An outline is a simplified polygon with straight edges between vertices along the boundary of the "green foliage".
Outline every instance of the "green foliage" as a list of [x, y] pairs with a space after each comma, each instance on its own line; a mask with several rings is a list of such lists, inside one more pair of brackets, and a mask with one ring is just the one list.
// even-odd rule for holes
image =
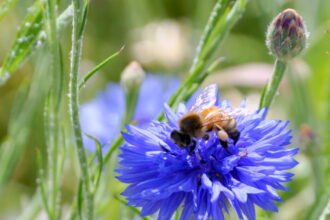
[[[173, 93], [168, 103], [175, 109], [181, 101], [187, 101], [204, 82], [210, 79], [222, 85], [221, 90], [224, 97], [250, 96], [255, 106], [261, 96], [261, 107], [270, 107], [269, 117], [276, 117], [290, 120], [293, 131], [293, 145], [302, 148], [297, 158], [301, 165], [291, 172], [298, 174], [288, 186], [294, 190], [281, 193], [286, 202], [279, 205], [279, 214], [257, 210], [257, 219], [329, 219], [330, 149], [330, 55], [329, 12], [330, 5], [327, 0], [305, 1], [266, 1], [228, 0], [206, 1], [195, 0], [173, 1], [128, 0], [118, 1], [90, 1], [80, 0], [71, 2], [55, 0], [34, 0], [26, 1], [4, 0], [0, 3], [1, 35], [0, 62], [0, 190], [3, 200], [0, 210], [0, 218], [5, 219], [13, 216], [22, 219], [40, 219], [40, 213], [46, 213], [49, 219], [135, 219], [141, 213], [138, 208], [126, 206], [126, 202], [119, 194], [125, 186], [115, 179], [118, 149], [123, 142], [121, 134], [111, 143], [107, 152], [96, 137], [81, 132], [79, 112], [80, 97], [83, 102], [92, 97], [110, 80], [118, 80], [122, 71], [129, 61], [138, 60], [146, 71], [176, 73], [184, 77], [177, 91]], [[288, 62], [275, 64], [273, 85], [261, 90], [264, 85], [256, 85], [250, 82], [258, 81], [259, 75], [254, 75], [256, 70], [250, 70], [247, 78], [242, 70], [242, 79], [226, 80], [225, 71], [217, 70], [249, 63], [269, 63], [273, 58], [266, 55], [265, 32], [273, 17], [287, 7], [295, 8], [301, 14], [311, 31], [307, 49], [302, 56]], [[154, 62], [143, 60], [149, 51], [138, 49], [146, 42], [151, 45], [153, 54], [161, 53], [168, 47], [172, 49], [170, 55], [154, 56]], [[153, 34], [166, 28], [159, 21], [171, 22], [162, 43], [167, 46], [161, 48]], [[95, 152], [87, 151], [82, 140], [83, 134], [95, 141]], [[123, 120], [130, 122], [134, 114], [136, 102], [122, 111], [130, 112]], [[183, 59], [165, 66], [175, 55], [175, 48], [186, 50], [175, 59]], [[173, 42], [173, 35], [180, 39], [176, 47], [169, 47]], [[193, 59], [191, 54], [197, 44], [198, 48]], [[20, 24], [14, 32], [12, 25]], [[126, 44], [125, 50], [117, 49]], [[174, 34], [170, 31], [183, 30]], [[158, 118], [164, 120], [163, 114]]]
[[17, 0], [3, 0], [5, 1], [1, 2], [0, 7], [0, 19], [5, 16], [7, 12], [12, 8], [10, 7], [13, 7]]

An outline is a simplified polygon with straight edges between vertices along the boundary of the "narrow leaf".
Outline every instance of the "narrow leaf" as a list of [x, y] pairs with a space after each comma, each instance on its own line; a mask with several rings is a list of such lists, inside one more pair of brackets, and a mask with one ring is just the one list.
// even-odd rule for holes
[[124, 205], [125, 205], [125, 207], [129, 208], [131, 211], [137, 214], [144, 220], [150, 220], [150, 218], [145, 216], [141, 216], [141, 214], [140, 210], [132, 206], [127, 206], [126, 204], [127, 202], [123, 199], [117, 195], [115, 195], [114, 198], [119, 202]]
[[[18, 31], [15, 39], [11, 46], [9, 51], [5, 57], [2, 65], [0, 68], [0, 85], [4, 84], [8, 80], [11, 75], [25, 60], [29, 55], [39, 48], [44, 44], [46, 38], [45, 34], [46, 34], [43, 30], [43, 26], [42, 19], [43, 15], [41, 2], [38, 1], [30, 8], [29, 12], [23, 21]], [[59, 32], [62, 32], [64, 28], [68, 26], [69, 23], [72, 18], [72, 4], [57, 18], [58, 28]]]
[[4, 0], [0, 5], [0, 19], [2, 19], [10, 9], [16, 2], [18, 0]]
[[80, 80], [79, 85], [79, 89], [83, 88], [86, 82], [98, 71], [102, 68], [109, 62], [115, 58], [123, 51], [124, 47], [124, 45], [120, 50], [111, 55], [95, 67], [90, 71]]
[[304, 218], [306, 220], [314, 219], [325, 220], [329, 218], [330, 212], [330, 187], [324, 187], [316, 197], [316, 200], [313, 205], [306, 214]]
[[93, 165], [93, 162], [95, 158], [95, 155], [98, 159], [97, 170], [95, 174], [94, 172], [94, 176], [96, 176], [96, 179], [94, 179], [94, 191], [96, 191], [97, 187], [98, 187], [101, 176], [101, 174], [103, 167], [103, 162], [102, 147], [100, 141], [95, 137], [89, 134], [85, 133], [85, 135], [94, 140], [96, 147], [96, 151], [89, 164], [90, 166]]

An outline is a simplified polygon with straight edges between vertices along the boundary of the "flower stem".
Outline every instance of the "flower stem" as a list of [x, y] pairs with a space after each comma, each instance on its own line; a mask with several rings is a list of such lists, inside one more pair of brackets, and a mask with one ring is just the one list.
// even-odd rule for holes
[[[210, 59], [214, 53], [217, 48], [221, 45], [225, 38], [225, 37], [244, 12], [248, 0], [238, 0], [234, 1], [234, 4], [231, 4], [232, 1], [224, 0], [218, 0], [214, 7], [204, 31], [199, 44], [197, 48], [197, 53], [195, 57], [192, 65], [190, 69], [189, 74], [184, 81], [171, 97], [168, 102], [169, 106], [175, 109], [180, 102], [186, 101], [188, 94], [192, 94], [191, 86], [194, 84], [195, 92], [206, 77], [210, 72], [205, 70], [209, 63]], [[160, 120], [164, 119], [164, 115], [162, 114], [157, 118]]]
[[86, 14], [88, 6], [83, 3], [86, 1], [77, 1], [73, 0], [73, 18], [72, 39], [71, 60], [70, 71], [69, 94], [69, 107], [72, 126], [75, 142], [79, 159], [80, 167], [81, 171], [82, 179], [84, 186], [83, 195], [86, 199], [87, 219], [93, 219], [93, 206], [94, 204], [93, 199], [93, 195], [91, 190], [90, 177], [85, 149], [83, 144], [79, 116], [79, 97], [78, 76], [82, 43], [83, 36], [86, 20]]
[[259, 109], [266, 108], [264, 107], [268, 107], [271, 105], [276, 93], [277, 93], [280, 83], [282, 79], [287, 66], [287, 64], [285, 61], [278, 59], [276, 59], [272, 77], [271, 81], [269, 81], [269, 82], [265, 87], [262, 94], [259, 105]]

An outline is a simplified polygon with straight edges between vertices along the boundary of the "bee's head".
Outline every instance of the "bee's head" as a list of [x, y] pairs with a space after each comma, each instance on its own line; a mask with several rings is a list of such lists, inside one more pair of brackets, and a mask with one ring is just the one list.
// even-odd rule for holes
[[181, 148], [184, 148], [191, 144], [192, 141], [190, 136], [186, 134], [179, 132], [181, 131], [173, 130], [171, 133], [171, 138], [174, 142], [177, 145]]
[[201, 118], [199, 114], [194, 112], [189, 112], [180, 119], [179, 123], [180, 131], [185, 134], [191, 135], [191, 136], [199, 138], [203, 136], [204, 134], [202, 127], [203, 129], [203, 123]]

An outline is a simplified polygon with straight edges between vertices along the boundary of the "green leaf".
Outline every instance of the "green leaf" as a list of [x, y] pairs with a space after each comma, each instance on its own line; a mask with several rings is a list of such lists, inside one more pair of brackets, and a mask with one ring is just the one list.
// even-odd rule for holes
[[[208, 74], [209, 74], [206, 68], [211, 59], [214, 54], [215, 50], [222, 44], [226, 36], [242, 15], [245, 9], [248, 0], [238, 0], [234, 1], [222, 0], [218, 0], [214, 7], [212, 11], [205, 29], [200, 41], [194, 61], [190, 69], [189, 74], [177, 90], [173, 93], [168, 102], [169, 106], [175, 109], [180, 102], [187, 101], [188, 95], [196, 91]], [[163, 113], [159, 115], [158, 120], [164, 120], [164, 115]], [[193, 89], [191, 89], [193, 85]]]
[[41, 196], [45, 209], [49, 217], [53, 216], [53, 215], [49, 206], [47, 191], [46, 184], [47, 186], [45, 175], [45, 166], [43, 161], [41, 152], [38, 149], [37, 154], [37, 162], [39, 181], [38, 181], [40, 192], [41, 190]]
[[[23, 92], [25, 91], [26, 93], [18, 93], [17, 103], [14, 104], [12, 117], [11, 116], [8, 128], [8, 137], [1, 147], [0, 162], [0, 190], [8, 181], [25, 146], [25, 144], [32, 126], [33, 126], [33, 121], [35, 117], [37, 112], [44, 101], [47, 93], [49, 91], [50, 83], [47, 79], [47, 75], [45, 74], [46, 66], [49, 65], [49, 57], [45, 51], [41, 51], [41, 52], [37, 58], [40, 64], [34, 73], [32, 82], [28, 92], [27, 89], [22, 89]], [[22, 86], [25, 87], [25, 84]]]
[[90, 71], [80, 80], [79, 85], [79, 89], [83, 88], [86, 82], [98, 71], [102, 68], [109, 62], [113, 60], [115, 58], [123, 51], [124, 47], [124, 45], [120, 50], [111, 55], [95, 67]]
[[127, 201], [126, 201], [119, 196], [117, 195], [114, 196], [115, 199], [126, 207], [130, 209], [132, 211], [140, 216], [144, 220], [150, 220], [150, 218], [148, 217], [142, 216], [141, 215], [141, 214], [140, 210], [132, 206], [127, 206]]
[[[13, 72], [23, 63], [28, 56], [43, 45], [45, 41], [46, 37], [46, 32], [43, 31], [43, 16], [42, 5], [38, 0], [30, 9], [27, 15], [23, 21], [16, 35], [16, 37], [9, 50], [0, 69], [0, 85], [4, 84], [10, 77]], [[67, 27], [72, 17], [72, 4], [57, 18], [58, 28], [59, 32], [63, 31], [64, 28]]]
[[323, 188], [316, 197], [316, 201], [314, 203], [312, 207], [310, 207], [308, 211], [304, 217], [305, 220], [324, 220], [329, 219], [330, 215], [330, 187], [328, 186], [324, 188]]
[[22, 61], [25, 57], [29, 55], [33, 46], [33, 45], [37, 44], [37, 40], [40, 32], [42, 29], [42, 16], [41, 3], [38, 1], [31, 7], [29, 12], [23, 21], [18, 31], [15, 39], [13, 43], [9, 52], [5, 58], [0, 71], [0, 85], [4, 83], [10, 76], [10, 75], [15, 69]]
[[80, 178], [78, 189], [78, 193], [77, 194], [78, 198], [77, 202], [78, 206], [77, 208], [78, 210], [78, 214], [80, 219], [83, 219], [82, 215], [83, 211], [82, 208], [83, 210], [83, 199], [84, 197], [83, 192], [84, 194], [83, 187], [83, 182]]
[[0, 21], [3, 18], [10, 9], [16, 2], [18, 0], [4, 0], [0, 5]]
[[95, 137], [89, 134], [86, 133], [84, 134], [93, 140], [94, 140], [96, 147], [96, 151], [94, 155], [90, 160], [89, 162], [89, 166], [91, 166], [94, 164], [94, 160], [96, 156], [98, 158], [97, 171], [93, 173], [95, 177], [94, 182], [94, 194], [97, 189], [100, 181], [102, 169], [103, 169], [103, 162], [102, 147], [100, 141]]

